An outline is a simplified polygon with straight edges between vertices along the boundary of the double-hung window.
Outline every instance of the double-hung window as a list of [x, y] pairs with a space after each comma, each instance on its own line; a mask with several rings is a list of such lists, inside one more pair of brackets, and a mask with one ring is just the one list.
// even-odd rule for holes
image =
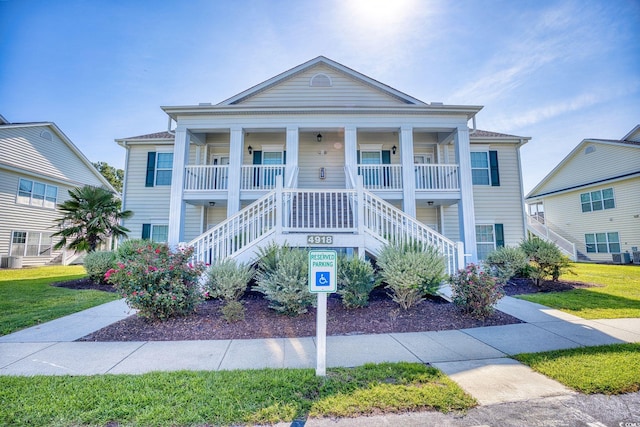
[[580, 194], [580, 199], [583, 214], [585, 212], [597, 211], [605, 209], [611, 209], [615, 208], [615, 204], [613, 188], [608, 188], [606, 189], [598, 190]]
[[473, 185], [500, 186], [498, 159], [497, 151], [473, 151], [470, 153], [471, 157], [471, 163], [472, 181]]
[[476, 225], [476, 242], [478, 259], [482, 260], [486, 259], [487, 255], [493, 251], [498, 247], [504, 246], [504, 231], [503, 224], [490, 224], [486, 225]]
[[161, 186], [170, 186], [172, 178], [173, 158], [173, 152], [149, 152], [147, 158], [147, 170], [145, 187]]
[[143, 224], [142, 231], [142, 239], [148, 239], [154, 242], [162, 243], [166, 243], [168, 240], [168, 225], [164, 224]]
[[621, 249], [618, 232], [608, 232], [604, 233], [595, 233], [585, 234], [585, 244], [587, 253], [619, 253]]
[[54, 209], [56, 205], [57, 199], [58, 187], [31, 180], [20, 178], [19, 182], [17, 199], [17, 203]]

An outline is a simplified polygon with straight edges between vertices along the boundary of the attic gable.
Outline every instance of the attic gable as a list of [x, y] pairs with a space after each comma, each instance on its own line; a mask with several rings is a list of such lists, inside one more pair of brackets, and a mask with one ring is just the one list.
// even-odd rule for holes
[[423, 102], [379, 82], [329, 59], [324, 57], [319, 57], [272, 78], [218, 104], [220, 106], [240, 105], [247, 106], [335, 106], [345, 107], [366, 106], [392, 106], [425, 105]]

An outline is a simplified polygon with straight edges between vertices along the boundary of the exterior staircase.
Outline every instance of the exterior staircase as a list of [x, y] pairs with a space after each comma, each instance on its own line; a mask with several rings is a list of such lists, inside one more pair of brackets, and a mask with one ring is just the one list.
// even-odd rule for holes
[[273, 242], [298, 247], [357, 248], [375, 256], [383, 246], [391, 241], [398, 243], [417, 241], [436, 247], [446, 259], [447, 272], [451, 274], [464, 264], [464, 251], [462, 242], [453, 242], [365, 189], [361, 177], [354, 188], [330, 190], [307, 190], [283, 188], [279, 179], [275, 189], [187, 244], [195, 249], [194, 258], [208, 264], [231, 257], [244, 262], [251, 262], [256, 259], [258, 250]]
[[583, 254], [578, 252], [574, 243], [560, 235], [557, 231], [554, 230], [554, 226], [542, 216], [537, 216], [527, 215], [527, 230], [532, 234], [544, 240], [555, 243], [563, 253], [573, 261], [582, 260], [589, 260]]

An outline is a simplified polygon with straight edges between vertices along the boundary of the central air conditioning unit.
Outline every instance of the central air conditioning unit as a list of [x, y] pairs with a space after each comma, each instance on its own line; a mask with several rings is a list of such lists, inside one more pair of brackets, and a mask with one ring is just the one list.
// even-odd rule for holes
[[640, 266], [640, 251], [633, 251], [632, 254], [632, 260], [634, 264], [639, 264]]
[[630, 254], [627, 252], [623, 253], [613, 253], [612, 255], [612, 259], [614, 264], [627, 264], [631, 262]]

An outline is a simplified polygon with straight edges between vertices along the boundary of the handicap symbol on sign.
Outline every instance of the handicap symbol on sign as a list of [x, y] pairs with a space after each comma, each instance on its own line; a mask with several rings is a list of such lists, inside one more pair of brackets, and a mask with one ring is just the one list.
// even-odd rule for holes
[[329, 286], [330, 282], [330, 272], [316, 272], [316, 286], [324, 287], [325, 286]]

